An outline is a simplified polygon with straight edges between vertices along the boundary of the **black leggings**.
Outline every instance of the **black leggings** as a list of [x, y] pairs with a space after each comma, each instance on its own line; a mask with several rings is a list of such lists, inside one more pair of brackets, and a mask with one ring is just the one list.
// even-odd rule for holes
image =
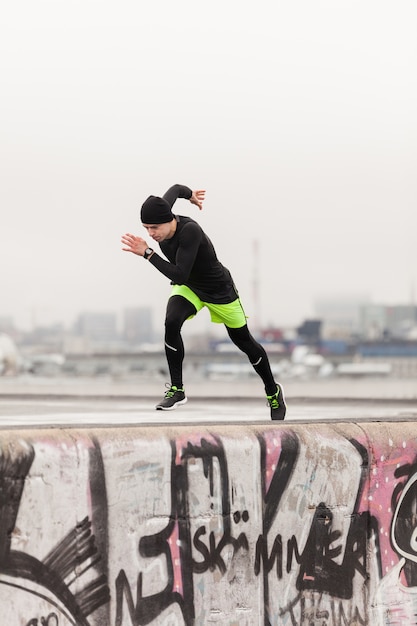
[[[193, 304], [181, 296], [176, 295], [169, 298], [167, 305], [165, 324], [165, 351], [171, 379], [171, 384], [179, 388], [183, 388], [182, 369], [184, 357], [184, 346], [181, 334], [181, 330], [184, 323], [190, 316], [195, 315], [197, 311]], [[266, 394], [271, 395], [276, 392], [276, 384], [270, 366], [269, 360], [265, 350], [254, 338], [245, 324], [242, 328], [232, 328], [226, 327], [229, 337], [238, 348], [247, 355], [250, 362], [264, 383]]]

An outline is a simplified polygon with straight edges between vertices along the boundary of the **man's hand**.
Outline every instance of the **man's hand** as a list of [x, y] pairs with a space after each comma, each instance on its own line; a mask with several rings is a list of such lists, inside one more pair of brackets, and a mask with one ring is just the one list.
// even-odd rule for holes
[[191, 203], [196, 205], [201, 211], [203, 207], [203, 203], [205, 196], [205, 190], [195, 190], [197, 191], [193, 191], [191, 198], [189, 199]]
[[147, 249], [148, 245], [146, 241], [143, 238], [135, 236], [129, 233], [122, 236], [121, 241], [124, 246], [126, 246], [121, 249], [124, 251], [130, 252], [140, 256], [143, 256], [146, 249]]

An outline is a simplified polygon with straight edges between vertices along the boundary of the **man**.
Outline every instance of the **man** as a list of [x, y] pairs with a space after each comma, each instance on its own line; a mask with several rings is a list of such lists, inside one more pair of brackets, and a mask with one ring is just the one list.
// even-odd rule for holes
[[263, 381], [272, 420], [284, 420], [286, 408], [282, 386], [274, 380], [267, 354], [264, 349], [249, 332], [244, 311], [230, 273], [218, 260], [212, 242], [193, 218], [172, 214], [172, 207], [178, 198], [187, 199], [201, 210], [205, 195], [203, 190], [194, 191], [183, 185], [173, 185], [162, 197], [150, 196], [141, 207], [141, 221], [149, 236], [158, 243], [166, 259], [156, 253], [143, 238], [127, 233], [122, 238], [123, 250], [141, 256], [168, 278], [173, 286], [167, 306], [165, 324], [165, 351], [171, 379], [171, 385], [161, 402], [155, 408], [159, 410], [171, 410], [187, 401], [183, 384], [183, 371], [184, 347], [181, 331], [184, 322], [195, 315], [204, 307], [208, 308], [213, 322], [223, 323], [232, 342], [247, 355], [254, 369]]

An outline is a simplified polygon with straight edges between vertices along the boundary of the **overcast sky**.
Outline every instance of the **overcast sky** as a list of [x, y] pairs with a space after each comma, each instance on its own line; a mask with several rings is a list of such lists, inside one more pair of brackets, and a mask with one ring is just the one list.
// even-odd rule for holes
[[197, 0], [16, 0], [3, 3], [0, 12], [0, 117], [1, 143], [0, 316], [12, 315], [20, 328], [60, 321], [70, 325], [81, 311], [122, 312], [125, 307], [152, 306], [157, 324], [162, 322], [170, 282], [142, 259], [121, 251], [120, 236], [127, 231], [146, 236], [139, 220], [139, 207], [149, 194], [162, 195], [171, 184], [180, 183], [207, 191], [203, 212], [182, 199], [175, 206], [175, 212], [196, 217], [213, 241], [220, 259], [232, 271], [247, 313], [264, 324], [294, 326], [313, 314], [316, 298], [365, 296], [375, 303], [408, 304], [417, 292], [417, 3], [413, 0], [213, 0], [204, 3]]

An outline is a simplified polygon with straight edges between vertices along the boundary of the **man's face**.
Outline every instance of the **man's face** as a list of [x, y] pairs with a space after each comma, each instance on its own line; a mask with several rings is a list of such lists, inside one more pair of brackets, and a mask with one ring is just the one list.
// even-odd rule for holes
[[158, 243], [163, 241], [172, 237], [175, 231], [176, 225], [176, 221], [175, 219], [170, 222], [159, 224], [142, 224], [147, 231], [150, 237]]

